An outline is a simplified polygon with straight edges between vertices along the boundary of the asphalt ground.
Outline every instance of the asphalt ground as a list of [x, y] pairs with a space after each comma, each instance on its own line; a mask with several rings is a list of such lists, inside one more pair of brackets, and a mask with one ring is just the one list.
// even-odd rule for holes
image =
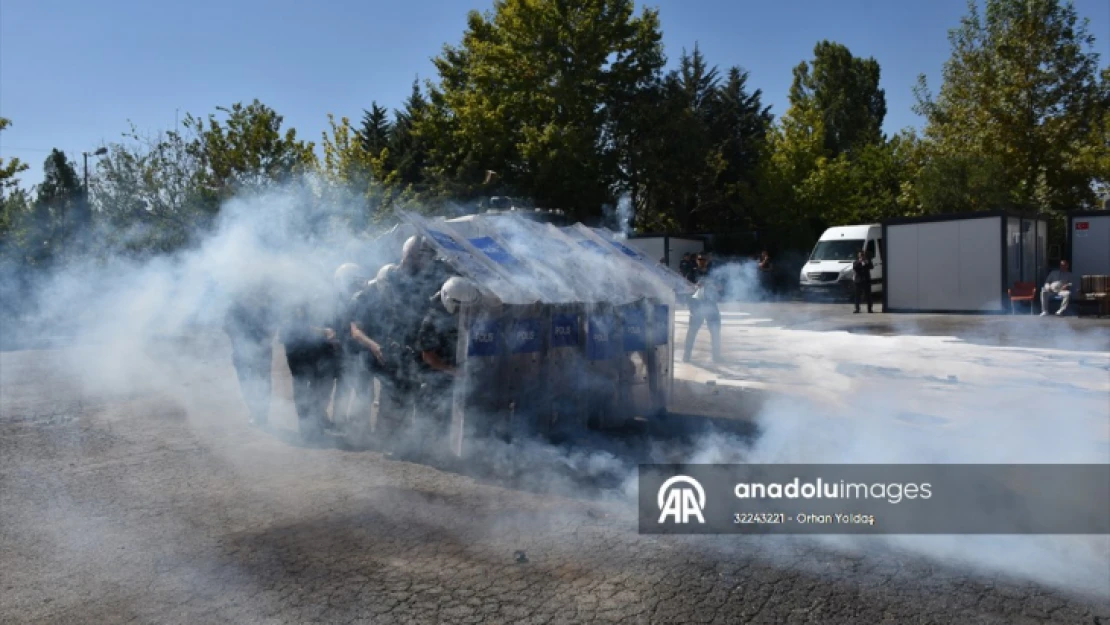
[[[820, 401], [822, 389], [799, 386], [796, 357], [822, 336], [835, 343], [821, 360], [835, 372], [925, 384], [952, 374], [936, 365], [849, 364], [848, 354], [866, 354], [867, 341], [885, 338], [923, 340], [919, 361], [936, 362], [935, 354], [960, 349], [979, 358], [982, 371], [1002, 370], [1017, 352], [1070, 372], [1078, 393], [1097, 403], [1107, 365], [1109, 320], [1049, 318], [851, 314], [850, 304], [737, 304], [725, 306], [726, 363], [709, 363], [702, 337], [692, 363], [676, 365], [678, 414], [666, 429], [595, 437], [575, 447], [555, 449], [529, 444], [514, 452], [493, 448], [480, 463], [463, 467], [378, 446], [369, 449], [301, 444], [295, 432], [288, 371], [275, 349], [275, 402], [269, 428], [250, 427], [222, 337], [163, 342], [125, 350], [99, 345], [2, 352], [0, 360], [0, 623], [936, 623], [1110, 623], [1110, 569], [1085, 575], [1094, 593], [1026, 579], [995, 568], [973, 569], [894, 544], [841, 546], [793, 537], [664, 537], [640, 535], [619, 477], [650, 451], [668, 446], [675, 457], [686, 457], [705, 427], [728, 433], [735, 445], [758, 445], [766, 395], [809, 394]], [[959, 370], [959, 384], [979, 384], [976, 370]], [[680, 315], [675, 338], [681, 344], [686, 320]]]

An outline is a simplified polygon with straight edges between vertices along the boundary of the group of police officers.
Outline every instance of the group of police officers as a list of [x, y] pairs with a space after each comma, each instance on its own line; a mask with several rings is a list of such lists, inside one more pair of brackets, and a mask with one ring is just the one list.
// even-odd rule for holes
[[[276, 333], [285, 348], [301, 435], [305, 440], [319, 440], [322, 436], [351, 434], [368, 425], [373, 380], [378, 379], [383, 394], [379, 401], [390, 401], [401, 415], [407, 407], [441, 425], [449, 416], [447, 397], [456, 373], [457, 315], [460, 305], [474, 303], [480, 296], [477, 286], [454, 272], [420, 234], [405, 241], [399, 264], [385, 264], [372, 279], [357, 265], [349, 262], [336, 269], [331, 297], [307, 297], [283, 311], [276, 306], [271, 287], [260, 287], [240, 295], [226, 317], [225, 329], [231, 340], [234, 364], [252, 423], [263, 425], [267, 422], [271, 393], [272, 341]], [[331, 419], [326, 410], [333, 404]]]

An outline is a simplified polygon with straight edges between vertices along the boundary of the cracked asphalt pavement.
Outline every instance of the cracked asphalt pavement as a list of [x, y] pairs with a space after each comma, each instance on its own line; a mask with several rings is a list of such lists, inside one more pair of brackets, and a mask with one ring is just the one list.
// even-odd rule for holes
[[10, 623], [856, 623], [1110, 624], [1110, 597], [1073, 595], [996, 575], [969, 573], [898, 551], [843, 552], [791, 537], [674, 537], [638, 535], [634, 510], [572, 481], [547, 491], [372, 450], [302, 446], [293, 431], [288, 372], [276, 356], [277, 400], [268, 430], [248, 425], [224, 344], [213, 338], [195, 367], [146, 370], [106, 379], [94, 389], [74, 372], [74, 362], [94, 369], [117, 355], [98, 348], [0, 352], [0, 622]]

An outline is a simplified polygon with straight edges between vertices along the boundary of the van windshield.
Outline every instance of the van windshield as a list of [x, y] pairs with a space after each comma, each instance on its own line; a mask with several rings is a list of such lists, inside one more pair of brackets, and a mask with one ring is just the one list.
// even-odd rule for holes
[[847, 239], [819, 241], [811, 254], [810, 261], [854, 261], [859, 251], [864, 248], [864, 240]]

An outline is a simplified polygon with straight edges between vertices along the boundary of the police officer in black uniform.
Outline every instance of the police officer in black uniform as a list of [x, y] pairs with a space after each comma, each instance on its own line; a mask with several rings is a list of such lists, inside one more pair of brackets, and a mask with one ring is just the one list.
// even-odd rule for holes
[[688, 252], [683, 255], [679, 265], [679, 271], [683, 276], [687, 276], [694, 269], [694, 264], [691, 253]]
[[301, 436], [307, 441], [315, 441], [325, 433], [334, 433], [333, 423], [328, 419], [327, 410], [340, 370], [340, 351], [335, 330], [329, 327], [331, 312], [323, 298], [316, 297], [298, 303], [292, 307], [291, 315], [281, 329], [281, 337], [285, 348], [287, 361], [293, 380], [293, 392]]
[[718, 304], [723, 288], [712, 276], [708, 258], [703, 254], [699, 254], [696, 259], [696, 265], [687, 273], [686, 278], [697, 286], [697, 290], [689, 301], [690, 317], [685, 346], [683, 362], [689, 362], [698, 331], [703, 323], [707, 325], [711, 336], [713, 362], [721, 361], [720, 346], [721, 319]]
[[272, 343], [276, 328], [270, 289], [264, 285], [259, 285], [235, 295], [224, 320], [224, 329], [230, 340], [232, 352], [232, 359], [244, 401], [248, 408], [250, 423], [261, 426], [267, 425], [271, 400], [272, 378]]
[[355, 339], [351, 332], [351, 324], [359, 307], [359, 297], [370, 281], [361, 267], [353, 263], [345, 263], [336, 269], [334, 276], [334, 295], [331, 327], [335, 332], [338, 349], [339, 370], [334, 402], [333, 417], [337, 425], [342, 420], [345, 433], [350, 437], [358, 438], [363, 435], [363, 426], [369, 426], [369, 402], [371, 379], [366, 360], [368, 353]]
[[861, 249], [857, 254], [857, 259], [853, 262], [854, 302], [855, 306], [854, 313], [860, 313], [861, 296], [866, 297], [867, 309], [868, 313], [872, 313], [871, 271], [874, 265], [870, 258], [867, 256], [865, 251]]
[[396, 287], [396, 265], [388, 264], [382, 267], [375, 279], [353, 297], [349, 326], [350, 335], [359, 353], [359, 363], [368, 376], [377, 376], [389, 392], [396, 390], [402, 382], [399, 372], [403, 369], [401, 345], [396, 339], [399, 334], [401, 308]]
[[426, 413], [435, 422], [445, 426], [449, 418], [453, 387], [458, 371], [457, 346], [459, 338], [457, 313], [461, 305], [476, 302], [479, 296], [478, 288], [470, 281], [458, 276], [448, 279], [432, 298], [433, 304], [423, 321], [418, 334], [415, 347], [421, 358], [423, 383], [417, 406], [422, 413]]
[[421, 372], [425, 367], [421, 352], [415, 348], [420, 329], [427, 314], [440, 304], [433, 297], [454, 273], [447, 263], [437, 258], [435, 250], [420, 234], [406, 240], [403, 248], [401, 262], [394, 276], [392, 286], [396, 295], [396, 323], [392, 326], [391, 346], [398, 354], [399, 372], [403, 394], [415, 393], [421, 383]]

